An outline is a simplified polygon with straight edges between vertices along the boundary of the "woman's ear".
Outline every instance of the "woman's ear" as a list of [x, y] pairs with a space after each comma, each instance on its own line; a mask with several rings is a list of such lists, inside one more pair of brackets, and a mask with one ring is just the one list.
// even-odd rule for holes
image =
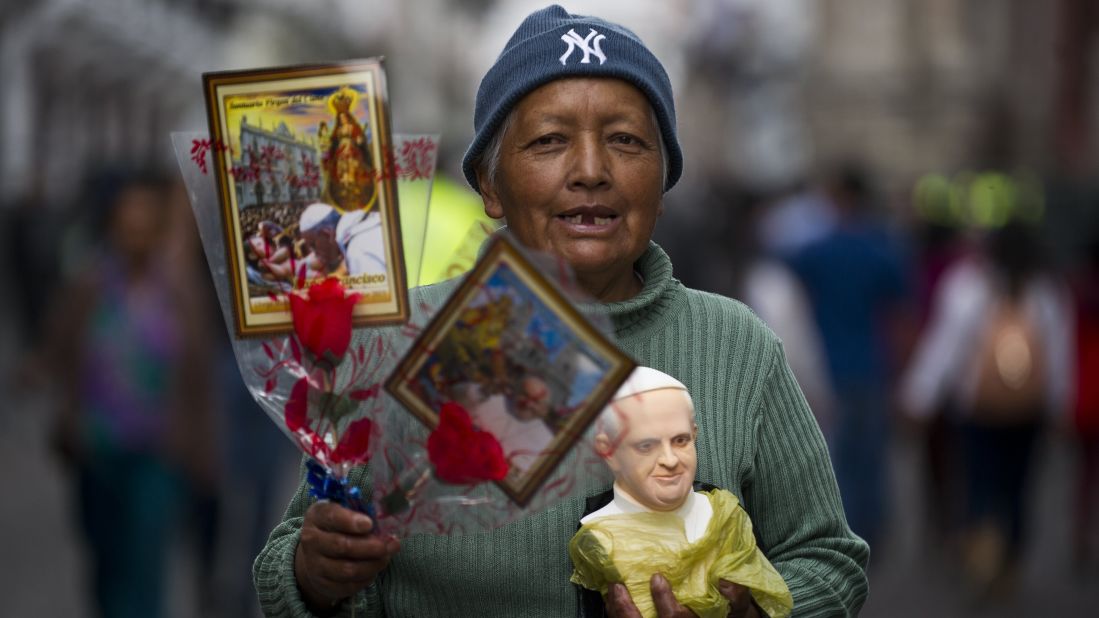
[[496, 190], [495, 183], [488, 182], [481, 170], [476, 171], [477, 180], [484, 206], [484, 210], [487, 216], [494, 219], [502, 219], [504, 216], [503, 207]]

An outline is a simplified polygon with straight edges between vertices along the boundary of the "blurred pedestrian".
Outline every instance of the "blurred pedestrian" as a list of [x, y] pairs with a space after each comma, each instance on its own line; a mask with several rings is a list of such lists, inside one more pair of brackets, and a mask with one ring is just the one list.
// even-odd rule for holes
[[[945, 399], [938, 403], [940, 410], [930, 415], [926, 422], [917, 423], [916, 436], [924, 456], [926, 499], [921, 501], [925, 520], [930, 528], [931, 542], [925, 544], [925, 548], [934, 551], [951, 547], [960, 530], [963, 508], [964, 490], [959, 472], [962, 468], [960, 431], [957, 425], [957, 415], [950, 408], [955, 402]], [[918, 239], [919, 248], [914, 267], [914, 294], [915, 306], [914, 341], [927, 326], [932, 315], [934, 297], [945, 273], [955, 263], [977, 249], [969, 234], [961, 233], [958, 228], [923, 221], [914, 234]]]
[[51, 210], [43, 197], [44, 189], [38, 183], [28, 195], [8, 205], [4, 210], [3, 240], [2, 244], [11, 277], [11, 293], [8, 298], [16, 312], [17, 326], [13, 332], [18, 338], [17, 344], [22, 348], [29, 347], [39, 340], [42, 318], [57, 278], [57, 260], [59, 252], [51, 241], [52, 231]]
[[1091, 559], [1099, 558], [1099, 234], [1095, 235], [1087, 251], [1084, 264], [1075, 278], [1074, 284], [1076, 317], [1075, 326], [1075, 393], [1072, 425], [1079, 456], [1079, 478], [1075, 499], [1075, 511], [1072, 541], [1077, 567], [1084, 568]]
[[1011, 581], [1023, 546], [1025, 527], [1024, 485], [1031, 466], [1036, 439], [1046, 417], [1064, 412], [1070, 381], [1070, 317], [1066, 294], [1054, 276], [1044, 268], [1033, 231], [1016, 222], [987, 235], [978, 255], [962, 260], [946, 272], [936, 297], [931, 321], [915, 352], [901, 391], [905, 409], [918, 418], [928, 418], [949, 400], [960, 417], [966, 497], [963, 552], [968, 580], [981, 595]]
[[886, 515], [887, 456], [890, 433], [892, 364], [895, 352], [892, 337], [906, 294], [906, 275], [897, 246], [876, 218], [865, 172], [854, 166], [847, 166], [828, 179], [825, 192], [834, 215], [833, 223], [820, 237], [805, 244], [789, 261], [805, 285], [823, 342], [835, 404], [830, 449], [848, 521], [855, 532], [874, 546]]
[[186, 320], [191, 338], [189, 346], [193, 360], [199, 362], [199, 367], [187, 368], [188, 384], [197, 391], [189, 394], [192, 406], [202, 406], [201, 410], [187, 411], [188, 435], [184, 460], [185, 504], [181, 506], [181, 515], [186, 517], [187, 545], [194, 550], [195, 580], [199, 606], [204, 615], [210, 614], [219, 601], [215, 584], [219, 542], [222, 535], [222, 500], [224, 469], [224, 428], [219, 421], [225, 414], [214, 395], [217, 377], [217, 353], [213, 329], [222, 327], [213, 317], [216, 300], [206, 269], [198, 231], [184, 183], [177, 179], [167, 188], [166, 229], [160, 251], [165, 288], [178, 297], [186, 297], [188, 315], [176, 317]]
[[102, 250], [79, 277], [61, 293], [52, 312], [48, 354], [64, 395], [54, 431], [54, 446], [74, 475], [80, 524], [90, 553], [95, 608], [102, 617], [157, 617], [162, 611], [166, 559], [189, 476], [200, 467], [200, 450], [208, 408], [202, 328], [195, 321], [194, 295], [181, 288], [166, 264], [170, 255], [167, 183], [159, 175], [145, 174], [127, 178], [103, 215]]
[[808, 296], [802, 283], [786, 263], [764, 249], [760, 217], [767, 207], [765, 198], [740, 190], [737, 186], [725, 181], [718, 181], [713, 192], [715, 198], [711, 209], [718, 213], [727, 212], [728, 216], [712, 218], [717, 236], [712, 244], [721, 247], [722, 254], [718, 259], [728, 266], [711, 274], [713, 291], [724, 293], [745, 303], [769, 326], [782, 341], [791, 368], [826, 438], [831, 434], [834, 399], [821, 338]]

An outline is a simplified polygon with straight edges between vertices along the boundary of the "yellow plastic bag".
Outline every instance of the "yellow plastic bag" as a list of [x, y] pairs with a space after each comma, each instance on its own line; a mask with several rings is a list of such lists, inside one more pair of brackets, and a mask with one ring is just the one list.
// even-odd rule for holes
[[730, 605], [716, 587], [720, 579], [747, 586], [757, 604], [771, 617], [787, 617], [792, 610], [793, 600], [785, 582], [756, 545], [751, 522], [735, 495], [725, 490], [705, 492], [713, 508], [713, 515], [703, 536], [693, 543], [687, 541], [682, 520], [674, 513], [648, 512], [606, 516], [583, 525], [570, 542], [569, 551], [574, 567], [571, 581], [606, 596], [610, 583], [624, 583], [642, 615], [648, 618], [655, 618], [656, 612], [650, 592], [650, 578], [656, 572], [662, 573], [668, 580], [678, 601], [703, 618], [726, 618]]

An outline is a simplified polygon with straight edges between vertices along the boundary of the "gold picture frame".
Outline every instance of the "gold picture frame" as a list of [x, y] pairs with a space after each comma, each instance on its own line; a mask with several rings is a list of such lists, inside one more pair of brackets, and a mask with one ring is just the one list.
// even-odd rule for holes
[[361, 294], [353, 313], [354, 326], [406, 322], [409, 316], [407, 282], [401, 239], [385, 73], [381, 57], [330, 64], [205, 73], [203, 80], [236, 326], [237, 336], [263, 335], [292, 330], [288, 292], [329, 276], [338, 276], [346, 289]]
[[635, 367], [635, 363], [592, 325], [562, 293], [525, 256], [505, 234], [497, 235], [476, 265], [428, 325], [387, 381], [385, 388], [429, 429], [437, 427], [441, 405], [449, 400], [464, 405], [475, 425], [496, 435], [510, 466], [508, 476], [496, 484], [519, 506], [525, 505]]

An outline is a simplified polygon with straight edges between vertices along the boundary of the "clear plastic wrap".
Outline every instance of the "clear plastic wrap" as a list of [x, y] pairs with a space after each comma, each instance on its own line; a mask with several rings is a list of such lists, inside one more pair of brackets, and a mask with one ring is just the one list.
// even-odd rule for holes
[[[526, 251], [503, 230], [486, 246], [476, 267], [449, 296], [445, 307], [425, 308], [429, 323], [409, 325], [418, 336], [408, 349], [393, 351], [403, 357], [386, 385], [405, 405], [385, 408], [382, 425], [402, 428], [379, 438], [379, 451], [372, 462], [375, 500], [382, 525], [401, 534], [475, 532], [497, 526], [570, 497], [593, 495], [610, 485], [611, 475], [595, 449], [594, 424], [605, 402], [635, 365], [612, 345], [609, 321], [604, 317], [584, 316], [574, 309], [588, 302], [575, 284], [569, 268], [558, 258]], [[482, 439], [477, 430], [492, 432], [510, 467], [505, 475], [463, 485], [444, 482], [446, 464], [460, 475], [486, 467], [482, 451], [468, 446]], [[448, 430], [445, 411], [449, 405], [475, 425], [472, 431], [460, 429], [463, 446], [454, 448], [454, 461], [432, 457], [432, 441]]]
[[[401, 360], [415, 345], [447, 300], [439, 293], [412, 292], [410, 321], [399, 326], [366, 326], [354, 328], [345, 340], [331, 345], [329, 339], [344, 337], [328, 310], [337, 311], [346, 293], [314, 284], [286, 292], [300, 303], [315, 304], [316, 321], [328, 325], [318, 337], [287, 333], [232, 338], [233, 349], [245, 383], [263, 410], [303, 452], [318, 463], [309, 471], [315, 495], [337, 500], [375, 515], [383, 532], [400, 536], [418, 533], [450, 534], [486, 531], [570, 497], [591, 495], [609, 486], [611, 477], [595, 448], [590, 424], [570, 425], [568, 439], [556, 442], [553, 464], [538, 479], [534, 491], [520, 500], [487, 478], [466, 478], [459, 482], [443, 481], [430, 454], [429, 441], [433, 430], [387, 393], [384, 385]], [[172, 138], [229, 333], [236, 334], [223, 222], [210, 157], [219, 150], [203, 133], [173, 133]], [[410, 283], [419, 282], [437, 145], [435, 136], [394, 134], [391, 164], [395, 170], [405, 262]], [[557, 258], [520, 251], [572, 308], [589, 302], [578, 289], [567, 265]], [[604, 316], [582, 316], [583, 329], [609, 341], [610, 323]], [[358, 495], [353, 468], [370, 460], [366, 481], [373, 489], [372, 495]], [[615, 376], [600, 376], [602, 391], [613, 392], [629, 368], [619, 364]], [[590, 399], [570, 403], [593, 410], [600, 402]]]
[[[270, 336], [232, 337], [232, 347], [246, 386], [265, 412], [300, 448], [339, 478], [345, 478], [350, 467], [368, 460], [370, 438], [380, 431], [373, 423], [357, 422], [371, 418], [380, 401], [378, 388], [371, 391], [369, 385], [381, 383], [385, 365], [381, 362], [379, 345], [369, 347], [362, 337], [335, 358], [319, 358], [291, 334], [275, 334]], [[176, 132], [172, 138], [228, 332], [235, 333], [235, 319], [225, 235], [211, 157], [221, 149], [204, 133]], [[387, 171], [396, 178], [405, 264], [409, 281], [417, 281], [429, 211], [431, 185], [434, 175], [438, 143], [435, 135], [395, 135]], [[304, 401], [301, 396], [307, 391], [311, 394]], [[318, 396], [328, 401], [317, 401]]]

